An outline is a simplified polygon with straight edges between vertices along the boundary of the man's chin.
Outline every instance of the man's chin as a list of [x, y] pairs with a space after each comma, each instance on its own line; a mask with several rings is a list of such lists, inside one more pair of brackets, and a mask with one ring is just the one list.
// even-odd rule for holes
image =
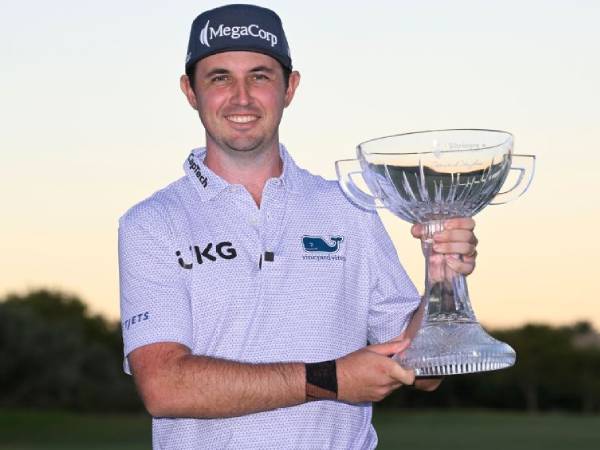
[[234, 141], [225, 142], [228, 149], [234, 152], [239, 153], [250, 153], [258, 151], [264, 146], [264, 140], [236, 140]]
[[227, 136], [220, 136], [222, 139], [215, 139], [213, 135], [208, 134], [207, 139], [210, 137], [213, 144], [215, 144], [224, 151], [233, 154], [252, 154], [261, 153], [265, 150], [269, 149], [273, 146], [278, 146], [278, 141], [277, 134], [268, 137], [261, 135], [256, 136], [235, 134]]

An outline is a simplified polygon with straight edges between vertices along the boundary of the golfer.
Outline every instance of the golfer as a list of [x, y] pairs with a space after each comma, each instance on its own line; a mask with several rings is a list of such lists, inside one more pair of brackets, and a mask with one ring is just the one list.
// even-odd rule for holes
[[[420, 301], [377, 214], [351, 204], [335, 182], [313, 175], [296, 165], [289, 151], [280, 143], [278, 130], [284, 109], [292, 103], [301, 75], [295, 71], [280, 18], [272, 10], [250, 5], [229, 5], [203, 12], [193, 21], [181, 89], [193, 109], [197, 111], [205, 131], [206, 146], [192, 150], [183, 162], [184, 176], [132, 207], [119, 220], [120, 290], [126, 372], [132, 374], [146, 408], [153, 417], [153, 449], [373, 449], [378, 439], [371, 423], [372, 405], [405, 384], [428, 390], [436, 388], [440, 380], [416, 380], [413, 371], [404, 369], [389, 357], [407, 348], [420, 319], [414, 315]], [[452, 269], [468, 275], [474, 268], [476, 243], [473, 219], [453, 219], [436, 238], [438, 252], [464, 255], [448, 262]], [[420, 238], [421, 228], [413, 227], [413, 235]]]

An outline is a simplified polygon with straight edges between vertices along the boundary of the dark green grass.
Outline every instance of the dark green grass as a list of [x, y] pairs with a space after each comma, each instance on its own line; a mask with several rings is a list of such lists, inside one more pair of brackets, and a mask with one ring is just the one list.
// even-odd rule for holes
[[[419, 450], [453, 449], [468, 450], [521, 450], [600, 450], [600, 416], [585, 416], [558, 414], [531, 415], [519, 413], [505, 413], [485, 411], [454, 411], [450, 410], [428, 411], [404, 411], [375, 410], [374, 423], [380, 439], [380, 450], [402, 449]], [[0, 450], [70, 450], [91, 449], [130, 450], [147, 449], [151, 447], [151, 421], [146, 415], [79, 415], [70, 413], [52, 412], [0, 411]]]
[[408, 449], [415, 450], [424, 449], [497, 450], [600, 450], [600, 416], [584, 416], [560, 414], [547, 414], [533, 415], [522, 413], [509, 413], [486, 411], [467, 411], [445, 410], [426, 412], [376, 410], [373, 421], [379, 437], [379, 449]]
[[0, 450], [98, 450], [102, 449], [119, 450], [138, 450], [151, 448], [151, 419], [145, 415], [121, 415], [79, 414], [59, 412], [0, 411]]

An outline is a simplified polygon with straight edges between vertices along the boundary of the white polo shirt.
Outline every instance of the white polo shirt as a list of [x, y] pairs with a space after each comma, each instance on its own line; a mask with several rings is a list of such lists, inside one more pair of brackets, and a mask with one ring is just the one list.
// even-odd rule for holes
[[[419, 295], [400, 264], [394, 248], [376, 213], [362, 210], [348, 201], [335, 182], [325, 180], [297, 167], [283, 146], [279, 147], [284, 167], [281, 177], [270, 179], [265, 186], [260, 209], [242, 185], [230, 185], [203, 165], [205, 149], [194, 149], [184, 164], [185, 176], [131, 208], [120, 220], [119, 247], [121, 309], [125, 356], [140, 346], [158, 342], [178, 342], [190, 348], [193, 354], [246, 362], [314, 362], [335, 359], [373, 343], [384, 342], [401, 334], [419, 301]], [[153, 418], [153, 449], [374, 449], [378, 440], [371, 424], [371, 403], [353, 405], [327, 400], [232, 418], [216, 419]], [[125, 358], [125, 371], [130, 372]]]

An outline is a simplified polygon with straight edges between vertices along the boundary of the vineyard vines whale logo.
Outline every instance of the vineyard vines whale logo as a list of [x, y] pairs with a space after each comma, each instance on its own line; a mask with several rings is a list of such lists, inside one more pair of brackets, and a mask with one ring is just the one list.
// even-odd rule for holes
[[225, 26], [221, 23], [217, 29], [209, 26], [211, 20], [207, 20], [206, 24], [202, 29], [199, 37], [201, 44], [207, 47], [210, 47], [210, 41], [216, 37], [227, 37], [236, 40], [243, 36], [250, 36], [262, 39], [268, 41], [273, 48], [276, 44], [277, 46], [278, 39], [276, 35], [259, 27], [259, 25], [255, 24], [240, 26]]
[[341, 244], [344, 239], [342, 236], [331, 236], [330, 239], [332, 243], [330, 244], [325, 241], [322, 237], [310, 236], [305, 235], [302, 239], [302, 244], [305, 252], [315, 252], [334, 253], [339, 251]]

